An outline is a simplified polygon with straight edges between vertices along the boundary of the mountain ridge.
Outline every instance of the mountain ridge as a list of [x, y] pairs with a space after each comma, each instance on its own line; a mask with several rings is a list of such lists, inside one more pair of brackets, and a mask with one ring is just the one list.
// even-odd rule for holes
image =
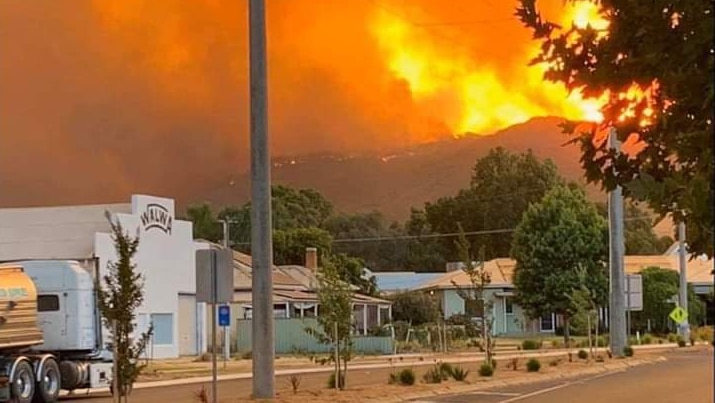
[[[275, 183], [302, 188], [315, 188], [334, 204], [337, 210], [345, 212], [364, 212], [378, 210], [391, 220], [403, 220], [409, 217], [410, 207], [421, 207], [426, 202], [453, 195], [460, 189], [468, 186], [474, 164], [477, 159], [484, 156], [492, 149], [500, 146], [512, 152], [525, 152], [530, 149], [540, 159], [550, 158], [557, 166], [561, 175], [568, 180], [585, 183], [579, 161], [580, 151], [577, 145], [567, 144], [569, 139], [559, 128], [564, 119], [555, 117], [540, 117], [512, 126], [488, 136], [470, 136], [424, 144], [381, 153], [330, 154], [326, 153], [297, 156], [280, 156], [273, 159], [272, 176]], [[250, 177], [247, 172], [238, 177], [206, 189], [202, 192], [214, 207], [243, 203], [250, 197]], [[602, 200], [604, 194], [593, 186], [587, 186], [587, 192], [592, 199]]]

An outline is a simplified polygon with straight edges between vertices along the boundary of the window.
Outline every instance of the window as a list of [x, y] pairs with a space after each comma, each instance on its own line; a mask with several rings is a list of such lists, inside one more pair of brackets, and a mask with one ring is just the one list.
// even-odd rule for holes
[[52, 312], [60, 310], [59, 297], [56, 295], [38, 295], [38, 301], [37, 299], [38, 308], [38, 312]]
[[513, 306], [513, 301], [511, 297], [505, 297], [504, 302], [505, 300], [505, 313], [508, 315], [510, 315], [514, 313]]
[[540, 321], [541, 331], [554, 331], [554, 316], [552, 313], [551, 315], [541, 316]]
[[173, 334], [174, 336], [173, 321], [173, 314], [151, 314], [151, 323], [153, 326], [153, 342], [157, 345], [173, 345], [174, 341]]

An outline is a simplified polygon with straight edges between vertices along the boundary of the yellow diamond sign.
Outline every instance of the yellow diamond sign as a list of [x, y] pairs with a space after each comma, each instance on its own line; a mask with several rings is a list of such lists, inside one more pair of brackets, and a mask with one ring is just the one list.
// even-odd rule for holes
[[669, 315], [669, 316], [675, 323], [680, 324], [684, 323], [687, 319], [688, 315], [687, 311], [680, 307], [676, 307]]

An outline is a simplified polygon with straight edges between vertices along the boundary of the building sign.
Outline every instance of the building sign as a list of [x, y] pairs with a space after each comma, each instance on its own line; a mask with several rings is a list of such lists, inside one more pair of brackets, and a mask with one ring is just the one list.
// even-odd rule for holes
[[146, 206], [146, 210], [142, 213], [140, 217], [142, 225], [145, 231], [148, 231], [152, 229], [156, 229], [170, 235], [172, 231], [173, 220], [172, 216], [166, 207], [155, 203], [151, 203]]

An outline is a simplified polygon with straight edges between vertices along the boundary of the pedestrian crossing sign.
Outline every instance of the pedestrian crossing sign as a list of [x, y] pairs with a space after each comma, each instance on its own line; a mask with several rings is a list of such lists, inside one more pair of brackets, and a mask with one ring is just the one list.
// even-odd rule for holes
[[679, 325], [684, 323], [687, 319], [688, 315], [687, 311], [682, 308], [678, 306], [678, 307], [674, 308], [669, 315], [669, 316], [675, 323]]

